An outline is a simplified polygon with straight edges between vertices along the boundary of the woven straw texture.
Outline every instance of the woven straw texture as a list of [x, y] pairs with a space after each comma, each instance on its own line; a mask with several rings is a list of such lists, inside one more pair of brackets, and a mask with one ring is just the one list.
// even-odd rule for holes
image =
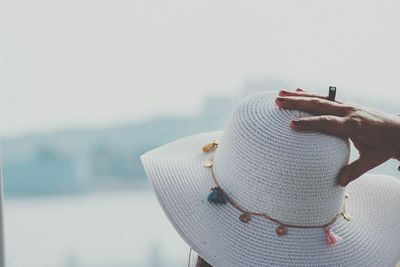
[[[290, 119], [311, 115], [303, 112], [279, 109], [274, 103], [277, 92], [268, 92], [248, 97], [237, 106], [223, 131], [209, 132], [183, 138], [150, 151], [141, 156], [142, 163], [164, 212], [182, 238], [196, 251], [215, 267], [239, 266], [395, 266], [400, 257], [400, 181], [394, 177], [381, 175], [364, 175], [344, 188], [335, 185], [336, 177], [341, 167], [349, 161], [349, 144], [342, 139], [315, 132], [299, 133], [289, 128]], [[346, 202], [346, 209], [353, 216], [350, 222], [339, 216], [330, 229], [343, 238], [335, 247], [326, 246], [324, 231], [319, 228], [313, 229], [289, 228], [286, 236], [277, 236], [275, 232], [276, 224], [263, 218], [253, 216], [247, 224], [238, 219], [242, 213], [230, 205], [216, 205], [205, 200], [214, 185], [210, 169], [203, 166], [203, 162], [210, 158], [211, 154], [201, 152], [201, 146], [217, 139], [221, 143], [215, 153], [215, 172], [223, 188], [242, 206], [252, 211], [263, 212], [286, 223], [305, 225], [324, 224], [340, 211], [346, 193], [350, 195]]]

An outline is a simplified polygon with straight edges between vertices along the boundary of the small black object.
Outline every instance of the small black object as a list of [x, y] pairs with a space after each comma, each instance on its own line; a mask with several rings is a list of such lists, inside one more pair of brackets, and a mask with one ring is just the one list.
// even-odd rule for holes
[[329, 89], [329, 93], [328, 100], [333, 101], [335, 101], [336, 93], [336, 87], [334, 86], [330, 86]]

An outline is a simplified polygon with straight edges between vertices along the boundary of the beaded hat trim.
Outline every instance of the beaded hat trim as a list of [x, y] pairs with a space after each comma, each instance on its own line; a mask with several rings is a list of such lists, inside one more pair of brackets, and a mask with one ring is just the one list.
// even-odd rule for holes
[[214, 184], [206, 199], [211, 203], [216, 204], [226, 204], [228, 203], [241, 212], [239, 220], [244, 223], [249, 223], [253, 216], [261, 217], [277, 224], [276, 230], [275, 231], [278, 236], [285, 236], [288, 232], [288, 228], [303, 228], [307, 229], [314, 228], [320, 228], [324, 230], [326, 244], [332, 246], [338, 243], [342, 238], [336, 234], [331, 229], [331, 225], [341, 216], [349, 222], [351, 219], [351, 215], [346, 210], [345, 203], [349, 196], [347, 193], [344, 200], [342, 211], [335, 215], [328, 223], [321, 225], [312, 225], [308, 226], [291, 224], [284, 223], [264, 213], [250, 211], [245, 209], [236, 202], [221, 186], [216, 177], [214, 170], [214, 164], [213, 157], [218, 145], [218, 141], [214, 141], [203, 146], [202, 149], [203, 153], [209, 153], [213, 156], [203, 163], [203, 166], [210, 169]]

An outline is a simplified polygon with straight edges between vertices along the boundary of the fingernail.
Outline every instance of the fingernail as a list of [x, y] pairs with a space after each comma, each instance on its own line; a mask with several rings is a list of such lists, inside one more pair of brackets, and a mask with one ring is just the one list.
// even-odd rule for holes
[[289, 92], [284, 90], [281, 90], [279, 93], [279, 95], [285, 95], [289, 94]]
[[292, 120], [290, 124], [290, 127], [297, 130], [301, 130], [301, 126], [300, 128], [299, 126], [301, 122], [298, 120]]
[[277, 97], [277, 101], [282, 102], [284, 101], [284, 98], [281, 97]]
[[347, 177], [345, 182], [344, 183], [340, 183], [340, 184], [342, 187], [346, 187], [350, 182], [351, 181], [350, 177]]
[[[348, 184], [345, 182], [339, 181], [338, 184], [339, 185], [343, 187], [344, 187]], [[347, 179], [346, 178], [346, 180], [347, 180]]]

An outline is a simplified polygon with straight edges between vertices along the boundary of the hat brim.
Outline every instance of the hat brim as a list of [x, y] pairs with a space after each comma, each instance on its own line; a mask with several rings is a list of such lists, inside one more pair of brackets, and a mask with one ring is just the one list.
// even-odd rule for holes
[[345, 190], [350, 196], [346, 203], [346, 209], [353, 216], [350, 222], [341, 217], [330, 228], [343, 239], [333, 247], [326, 245], [323, 229], [306, 229], [290, 228], [286, 236], [278, 236], [275, 232], [276, 224], [260, 217], [252, 217], [249, 223], [243, 223], [239, 220], [240, 212], [231, 205], [218, 205], [210, 203], [206, 200], [210, 188], [214, 186], [210, 170], [202, 165], [208, 155], [200, 150], [203, 145], [220, 138], [222, 131], [203, 133], [186, 137], [154, 149], [142, 155], [141, 160], [146, 173], [150, 180], [159, 202], [169, 220], [186, 243], [212, 265], [217, 267], [236, 266], [395, 266], [400, 258], [400, 180], [390, 176], [366, 174], [348, 185]]

